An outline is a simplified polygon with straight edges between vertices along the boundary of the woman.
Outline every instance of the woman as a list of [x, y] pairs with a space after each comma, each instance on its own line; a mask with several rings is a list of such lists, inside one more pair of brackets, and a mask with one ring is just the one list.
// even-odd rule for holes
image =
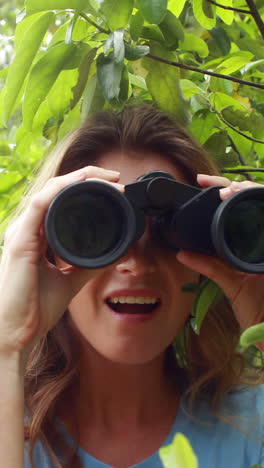
[[[263, 275], [246, 275], [234, 270], [219, 259], [192, 252], [171, 253], [155, 244], [147, 228], [143, 236], [114, 264], [95, 270], [73, 268], [52, 253], [47, 245], [43, 223], [48, 206], [60, 190], [75, 182], [94, 178], [105, 181], [123, 193], [124, 186], [150, 170], [165, 170], [181, 181], [196, 186], [224, 185], [219, 196], [224, 199], [234, 192], [253, 184], [249, 182], [233, 183], [220, 176], [214, 164], [198, 144], [170, 117], [150, 107], [125, 108], [121, 113], [101, 113], [86, 122], [53, 152], [20, 208], [20, 214], [7, 231], [1, 267], [0, 284], [1, 303], [0, 318], [0, 367], [2, 374], [0, 424], [0, 453], [4, 468], [29, 467], [30, 458], [37, 468], [58, 467], [126, 468], [132, 466], [143, 468], [162, 467], [157, 450], [171, 441], [175, 432], [184, 432], [189, 439], [197, 455], [200, 468], [226, 468], [232, 456], [232, 468], [246, 468], [264, 461], [262, 418], [258, 419], [263, 392], [260, 375], [247, 372], [243, 356], [237, 352], [240, 330], [263, 320]], [[209, 311], [198, 336], [190, 329], [189, 320], [195, 294], [183, 292], [183, 284], [200, 282], [201, 275], [210, 277], [221, 286], [227, 298]], [[147, 315], [147, 301], [155, 304], [153, 311]], [[24, 432], [24, 401], [26, 415]]]

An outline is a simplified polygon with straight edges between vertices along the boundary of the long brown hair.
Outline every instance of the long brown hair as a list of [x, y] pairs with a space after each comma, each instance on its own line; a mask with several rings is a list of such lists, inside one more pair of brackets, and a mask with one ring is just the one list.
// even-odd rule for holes
[[[67, 173], [87, 165], [95, 165], [98, 157], [112, 150], [156, 152], [170, 159], [181, 172], [190, 184], [197, 185], [196, 173], [219, 174], [218, 169], [212, 159], [203, 149], [172, 117], [150, 106], [143, 106], [125, 107], [122, 111], [116, 112], [109, 111], [101, 112], [88, 119], [82, 126], [74, 131], [50, 154], [36, 178], [36, 182], [29, 191], [22, 202], [18, 212], [23, 210], [32, 194], [40, 190], [49, 178]], [[78, 344], [65, 313], [54, 328], [36, 344], [29, 357], [25, 379], [25, 403], [28, 420], [25, 426], [25, 435], [30, 447], [30, 458], [32, 462], [33, 446], [38, 439], [42, 440], [55, 464], [59, 468], [81, 467], [81, 462], [77, 454], [78, 439], [74, 448], [67, 443], [56, 426], [58, 404], [73, 383], [78, 380]], [[239, 326], [227, 301], [224, 299], [209, 311], [204, 321], [200, 334], [196, 335], [187, 323], [182, 333], [184, 346], [180, 348], [170, 346], [166, 355], [169, 369], [182, 377], [181, 382], [189, 382], [185, 390], [189, 397], [191, 407], [205, 396], [210, 402], [213, 413], [218, 414], [218, 404], [224, 395], [236, 385], [256, 385], [260, 380], [258, 373], [248, 375], [244, 356], [237, 351], [240, 332]]]

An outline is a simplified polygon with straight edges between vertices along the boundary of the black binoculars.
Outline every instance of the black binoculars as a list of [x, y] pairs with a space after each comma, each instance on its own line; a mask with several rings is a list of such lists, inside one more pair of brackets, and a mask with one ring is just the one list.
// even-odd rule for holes
[[124, 194], [104, 181], [87, 180], [73, 184], [65, 188], [55, 197], [48, 210], [45, 221], [46, 234], [49, 245], [55, 254], [70, 264], [83, 268], [99, 268], [113, 263], [126, 253], [127, 249], [142, 236], [146, 228], [147, 217], [150, 217], [150, 237], [158, 246], [175, 252], [181, 249], [187, 249], [211, 255], [216, 255], [236, 269], [250, 273], [264, 273], [264, 187], [252, 187], [235, 193], [226, 200], [222, 201], [219, 195], [220, 185], [202, 189], [179, 182], [171, 175], [162, 171], [151, 171], [138, 178], [134, 183], [126, 185]]

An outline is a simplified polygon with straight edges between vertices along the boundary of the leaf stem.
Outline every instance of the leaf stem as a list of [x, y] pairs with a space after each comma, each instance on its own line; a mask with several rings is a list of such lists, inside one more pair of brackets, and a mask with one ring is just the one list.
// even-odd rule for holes
[[220, 4], [213, 0], [207, 0], [208, 2], [217, 6], [221, 8], [226, 10], [230, 10], [235, 12], [247, 14], [252, 14], [250, 10], [246, 10], [238, 8], [231, 7]]
[[80, 13], [81, 18], [82, 17], [88, 22], [94, 26], [101, 32], [106, 34], [110, 34], [111, 31], [109, 30], [107, 30], [97, 24], [92, 20], [84, 13], [82, 13], [84, 12]]
[[262, 36], [263, 40], [264, 38], [264, 22], [263, 22], [255, 4], [253, 0], [246, 0], [247, 4], [254, 19]]
[[156, 56], [152, 54], [148, 54], [144, 57], [159, 61], [163, 63], [187, 70], [189, 70], [203, 74], [212, 76], [228, 80], [239, 83], [245, 85], [255, 87], [260, 89], [264, 89], [264, 85], [257, 83], [240, 79], [232, 76], [209, 71], [204, 69], [199, 68], [189, 65], [178, 62], [176, 62], [162, 58], [163, 57]]

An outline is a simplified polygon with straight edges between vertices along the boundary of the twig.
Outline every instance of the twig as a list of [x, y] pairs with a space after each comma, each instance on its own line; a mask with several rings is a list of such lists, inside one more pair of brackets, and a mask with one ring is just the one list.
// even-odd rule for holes
[[264, 169], [257, 168], [253, 169], [248, 169], [244, 168], [246, 169], [224, 169], [220, 171], [223, 173], [243, 173], [252, 172], [250, 173], [259, 172], [264, 172]]
[[263, 38], [264, 40], [264, 23], [261, 18], [258, 11], [256, 6], [253, 0], [246, 0], [247, 4], [254, 19], [256, 23]]
[[239, 83], [245, 85], [255, 87], [260, 89], [264, 89], [264, 85], [257, 83], [240, 79], [232, 76], [209, 71], [204, 69], [199, 68], [189, 65], [169, 60], [163, 58], [149, 53], [145, 57], [170, 65], [187, 70], [188, 70], [200, 73], [206, 75], [208, 75], [228, 80]]
[[105, 29], [97, 24], [86, 15], [86, 14], [82, 12], [81, 14], [80, 12], [80, 16], [82, 17], [88, 22], [94, 26], [101, 32], [106, 34], [110, 34], [111, 31]]
[[259, 140], [247, 135], [239, 130], [227, 121], [224, 118], [221, 113], [220, 113], [214, 109], [214, 111], [217, 115], [221, 121], [223, 121], [226, 125], [232, 129], [237, 133], [249, 140], [254, 142], [264, 144], [264, 140]]
[[208, 2], [217, 6], [223, 9], [228, 10], [234, 11], [239, 13], [252, 14], [250, 10], [246, 10], [238, 8], [231, 7], [227, 6], [225, 6], [216, 2], [213, 0], [207, 0]]

